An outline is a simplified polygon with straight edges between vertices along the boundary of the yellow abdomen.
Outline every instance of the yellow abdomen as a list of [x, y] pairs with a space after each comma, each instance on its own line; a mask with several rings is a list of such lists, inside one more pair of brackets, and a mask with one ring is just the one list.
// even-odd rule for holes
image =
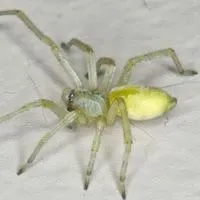
[[171, 96], [166, 92], [165, 91], [158, 88], [147, 87], [135, 86], [131, 86], [127, 85], [129, 86], [125, 86], [117, 87], [112, 89], [109, 95], [109, 101], [111, 105], [117, 98], [123, 98], [126, 104], [127, 109], [129, 118], [133, 120], [145, 120], [154, 118], [158, 117], [162, 115], [170, 110], [176, 106], [177, 100]]

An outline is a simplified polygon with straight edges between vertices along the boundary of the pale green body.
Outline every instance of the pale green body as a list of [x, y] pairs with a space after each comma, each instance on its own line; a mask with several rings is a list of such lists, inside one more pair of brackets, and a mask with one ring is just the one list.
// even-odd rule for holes
[[[182, 75], [194, 75], [198, 73], [193, 70], [184, 70], [174, 50], [170, 48], [159, 50], [129, 59], [122, 71], [115, 87], [110, 89], [116, 67], [113, 58], [103, 57], [96, 61], [93, 49], [88, 45], [75, 38], [71, 39], [68, 43], [61, 43], [61, 48], [53, 40], [42, 32], [29, 18], [22, 10], [5, 10], [0, 12], [0, 16], [9, 15], [17, 16], [26, 26], [31, 31], [45, 44], [49, 47], [58, 62], [71, 77], [75, 84], [74, 90], [67, 88], [63, 90], [61, 97], [64, 105], [59, 105], [48, 99], [41, 99], [26, 104], [15, 111], [0, 117], [0, 123], [10, 119], [26, 111], [39, 107], [45, 108], [50, 110], [59, 118], [59, 122], [48, 132], [43, 136], [25, 163], [19, 167], [17, 174], [19, 175], [25, 171], [33, 162], [43, 146], [61, 129], [74, 123], [78, 125], [94, 123], [96, 126], [96, 131], [92, 145], [91, 152], [84, 180], [84, 189], [87, 189], [90, 182], [91, 176], [94, 166], [96, 155], [99, 149], [101, 141], [101, 137], [106, 126], [111, 125], [115, 122], [117, 116], [120, 116], [123, 131], [124, 147], [125, 147], [120, 171], [119, 182], [119, 189], [123, 199], [126, 198], [125, 184], [128, 161], [132, 148], [133, 141], [129, 119], [136, 120], [146, 120], [161, 116], [170, 110], [175, 106], [177, 101], [163, 90], [156, 88], [137, 86], [128, 86], [132, 71], [137, 64], [143, 61], [153, 59], [156, 57], [170, 57], [173, 61], [179, 74]], [[87, 73], [89, 87], [84, 86], [79, 76], [71, 66], [66, 54], [71, 46], [76, 46], [85, 53], [86, 57], [88, 75]], [[98, 84], [100, 78], [102, 81]], [[62, 48], [65, 52], [60, 49]]]
[[[103, 116], [107, 113], [108, 109], [107, 97], [103, 94], [97, 91], [89, 91], [85, 90], [83, 91], [79, 90], [75, 92], [75, 96], [73, 100], [75, 110], [76, 109], [77, 109], [81, 110], [84, 114], [85, 116], [94, 118], [97, 117]], [[67, 96], [64, 101], [65, 102], [67, 103]]]
[[[129, 119], [134, 120], [147, 120], [151, 119], [156, 118], [163, 115], [167, 112], [174, 108], [177, 102], [176, 98], [172, 97], [165, 91], [159, 88], [152, 87], [148, 87], [133, 85], [128, 85], [124, 86], [112, 88], [108, 95], [105, 95], [98, 91], [76, 91], [75, 96], [73, 100], [74, 104], [74, 108], [82, 111], [87, 118], [103, 117], [107, 115], [109, 108], [117, 99], [122, 98], [125, 102], [128, 114]], [[119, 116], [121, 114], [117, 111]], [[67, 99], [63, 101], [67, 102]]]

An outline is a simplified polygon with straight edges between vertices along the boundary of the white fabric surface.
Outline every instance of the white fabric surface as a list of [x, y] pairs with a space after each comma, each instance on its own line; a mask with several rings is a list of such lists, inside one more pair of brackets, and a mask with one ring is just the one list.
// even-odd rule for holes
[[[15, 8], [24, 10], [38, 26], [42, 30], [57, 42], [66, 41], [73, 37], [77, 37], [92, 45], [95, 50], [97, 57], [104, 56], [112, 56], [116, 61], [119, 70], [128, 58], [154, 50], [170, 47], [175, 49], [185, 68], [193, 68], [200, 72], [200, 20], [200, 4], [199, 0], [188, 1], [162, 0], [109, 1], [103, 0], [99, 1], [83, 0], [68, 1], [60, 0], [37, 0], [33, 1], [21, 0], [0, 0], [0, 10]], [[66, 129], [58, 133], [39, 154], [32, 168], [20, 176], [15, 175], [19, 164], [24, 162], [41, 136], [55, 124], [56, 118], [49, 112], [36, 109], [0, 125], [0, 200], [33, 200], [37, 199], [52, 200], [61, 200], [68, 199], [79, 200], [83, 199], [92, 200], [121, 199], [116, 183], [121, 163], [121, 157], [123, 150], [122, 133], [120, 123], [111, 128], [107, 129], [102, 139], [102, 146], [97, 158], [94, 174], [88, 192], [83, 191], [83, 174], [88, 161], [90, 146], [94, 133], [93, 128], [80, 128], [76, 132]], [[168, 120], [164, 118], [137, 124], [133, 127], [134, 143], [134, 149], [129, 164], [127, 186], [127, 199], [147, 200], [200, 200], [200, 108], [199, 104], [200, 94], [199, 75], [194, 77], [179, 77], [168, 68], [175, 67], [169, 58], [164, 58], [138, 65], [133, 76], [133, 80], [138, 83], [152, 85], [161, 87], [182, 82], [183, 84], [167, 88], [170, 93], [178, 98], [178, 106], [168, 114]], [[59, 101], [61, 90], [68, 80], [47, 47], [34, 37], [19, 20], [12, 16], [5, 16], [0, 18], [0, 116], [15, 109], [27, 102], [43, 97]], [[79, 64], [79, 73], [83, 73], [85, 69]], [[77, 51], [78, 56], [82, 54]]]

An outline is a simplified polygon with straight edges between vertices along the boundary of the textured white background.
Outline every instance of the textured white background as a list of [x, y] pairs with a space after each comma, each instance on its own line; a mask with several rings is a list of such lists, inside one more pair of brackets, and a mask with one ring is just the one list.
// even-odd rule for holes
[[[0, 10], [18, 8], [24, 10], [39, 27], [57, 42], [66, 41], [73, 37], [78, 37], [94, 47], [97, 56], [111, 56], [115, 59], [119, 69], [123, 67], [126, 60], [130, 57], [162, 48], [170, 47], [174, 48], [186, 68], [193, 68], [200, 72], [200, 21], [200, 0], [145, 0], [128, 0], [124, 1], [116, 0], [109, 1], [73, 0], [37, 0], [33, 1], [23, 0], [0, 0]], [[54, 125], [56, 118], [49, 112], [36, 109], [6, 123], [0, 124], [0, 200], [29, 200], [42, 199], [46, 200], [83, 199], [91, 200], [116, 199], [121, 199], [116, 184], [123, 150], [122, 133], [119, 122], [112, 128], [107, 129], [102, 140], [102, 144], [95, 167], [94, 175], [88, 191], [83, 191], [83, 175], [88, 159], [93, 133], [93, 129], [79, 129], [75, 132], [66, 129], [58, 133], [41, 152], [37, 158], [33, 167], [19, 177], [15, 174], [19, 163], [23, 163], [34, 147], [41, 136]], [[139, 83], [160, 86], [183, 82], [182, 85], [166, 88], [170, 93], [178, 98], [178, 105], [168, 116], [168, 121], [164, 118], [142, 123], [137, 123], [137, 127], [133, 127], [134, 143], [134, 151], [131, 156], [128, 173], [127, 188], [127, 199], [146, 200], [199, 200], [200, 196], [200, 110], [199, 106], [200, 94], [199, 76], [193, 77], [179, 77], [168, 68], [174, 66], [170, 59], [160, 59], [155, 61], [144, 63], [138, 66], [133, 75], [133, 80]], [[33, 36], [16, 17], [5, 16], [0, 18], [0, 116], [17, 108], [27, 102], [43, 97], [59, 101], [61, 90], [68, 80], [47, 47]], [[77, 66], [81, 74], [84, 70], [78, 62]]]

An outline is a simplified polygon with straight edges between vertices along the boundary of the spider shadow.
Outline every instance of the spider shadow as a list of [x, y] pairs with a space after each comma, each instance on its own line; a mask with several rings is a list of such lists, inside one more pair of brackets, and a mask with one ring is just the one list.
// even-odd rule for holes
[[[10, 25], [0, 24], [0, 30], [6, 33], [6, 35], [15, 45], [19, 47], [22, 52], [27, 55], [29, 59], [34, 60], [35, 65], [39, 66], [41, 70], [43, 70], [44, 73], [48, 75], [55, 84], [61, 86], [62, 88], [66, 86], [66, 81], [62, 80], [51, 68], [50, 66], [46, 64], [42, 58], [40, 58], [39, 53], [37, 50], [38, 55], [37, 56], [35, 50], [33, 50], [28, 42], [24, 41], [23, 38], [19, 34], [13, 33], [13, 29]], [[44, 44], [48, 51], [51, 53], [51, 50]], [[32, 31], [31, 34], [33, 35]], [[52, 57], [54, 57], [53, 54]], [[27, 33], [28, 35], [28, 30]], [[39, 42], [39, 39], [38, 40]]]

